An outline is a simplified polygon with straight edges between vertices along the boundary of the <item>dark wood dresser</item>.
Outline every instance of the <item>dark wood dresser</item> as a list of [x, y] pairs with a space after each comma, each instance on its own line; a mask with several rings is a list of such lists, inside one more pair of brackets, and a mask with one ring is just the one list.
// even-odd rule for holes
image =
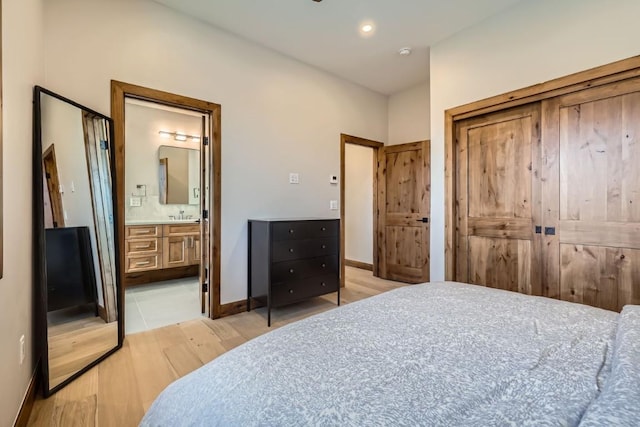
[[337, 301], [340, 305], [339, 252], [340, 220], [336, 219], [251, 219], [248, 223], [248, 289], [247, 310], [251, 311], [252, 303], [267, 306], [269, 327], [271, 322], [271, 309], [329, 293], [338, 291]]

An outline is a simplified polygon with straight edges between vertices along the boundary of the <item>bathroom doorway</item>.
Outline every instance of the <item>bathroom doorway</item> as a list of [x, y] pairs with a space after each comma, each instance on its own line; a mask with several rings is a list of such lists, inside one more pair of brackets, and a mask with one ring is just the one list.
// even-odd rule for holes
[[117, 185], [119, 189], [118, 212], [124, 225], [120, 235], [121, 284], [123, 288], [125, 313], [125, 332], [129, 334], [187, 321], [203, 316], [215, 318], [219, 309], [219, 148], [219, 106], [217, 105], [113, 81], [114, 97], [113, 113], [115, 128]]

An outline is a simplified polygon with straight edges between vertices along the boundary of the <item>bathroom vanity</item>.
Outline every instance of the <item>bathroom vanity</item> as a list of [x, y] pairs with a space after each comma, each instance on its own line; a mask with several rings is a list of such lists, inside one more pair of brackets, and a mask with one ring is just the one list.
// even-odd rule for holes
[[199, 275], [200, 251], [200, 224], [193, 220], [181, 221], [144, 221], [128, 222], [125, 227], [125, 282], [126, 286]]

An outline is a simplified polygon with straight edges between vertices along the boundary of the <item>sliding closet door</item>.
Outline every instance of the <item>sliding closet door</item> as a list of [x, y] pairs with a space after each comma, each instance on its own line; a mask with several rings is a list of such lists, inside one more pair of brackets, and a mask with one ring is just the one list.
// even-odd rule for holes
[[545, 295], [613, 310], [620, 310], [623, 304], [640, 304], [640, 79], [635, 79], [591, 89], [543, 102], [543, 136], [545, 155], [545, 181], [543, 186], [545, 218], [545, 248], [544, 261]]
[[456, 129], [457, 135], [456, 160], [456, 197], [458, 202], [456, 224], [456, 280], [464, 282], [530, 294], [541, 294], [540, 236], [534, 233], [536, 223], [540, 225], [541, 209], [541, 197], [538, 176], [540, 157], [540, 104], [535, 104], [458, 122]]

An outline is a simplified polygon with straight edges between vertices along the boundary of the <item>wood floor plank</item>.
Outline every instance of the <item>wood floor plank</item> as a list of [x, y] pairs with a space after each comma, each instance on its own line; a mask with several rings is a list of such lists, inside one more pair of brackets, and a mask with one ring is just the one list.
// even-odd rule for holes
[[98, 365], [99, 373], [98, 400], [98, 425], [104, 427], [119, 427], [136, 426], [144, 415], [144, 411], [138, 387], [144, 387], [146, 384], [139, 383], [136, 379], [129, 341], [125, 340], [122, 348]]
[[[136, 426], [157, 395], [171, 382], [201, 366], [214, 358], [251, 339], [287, 324], [336, 307], [336, 293], [272, 310], [272, 328], [266, 326], [266, 309], [262, 308], [215, 320], [199, 319], [127, 336], [123, 348], [48, 399], [38, 398], [35, 402], [28, 426], [77, 426], [119, 427]], [[346, 267], [346, 286], [341, 292], [341, 302], [346, 304], [406, 285], [401, 283], [375, 278], [370, 271]]]
[[186, 322], [179, 325], [187, 338], [188, 342], [199, 359], [203, 364], [207, 363], [226, 351], [213, 331], [205, 324], [203, 320], [191, 322]]
[[157, 395], [172, 382], [179, 377], [171, 366], [161, 349], [155, 334], [144, 333], [132, 334], [126, 338], [129, 343], [135, 379], [138, 384], [144, 384], [144, 386], [139, 388], [141, 402], [144, 410], [147, 410]]

